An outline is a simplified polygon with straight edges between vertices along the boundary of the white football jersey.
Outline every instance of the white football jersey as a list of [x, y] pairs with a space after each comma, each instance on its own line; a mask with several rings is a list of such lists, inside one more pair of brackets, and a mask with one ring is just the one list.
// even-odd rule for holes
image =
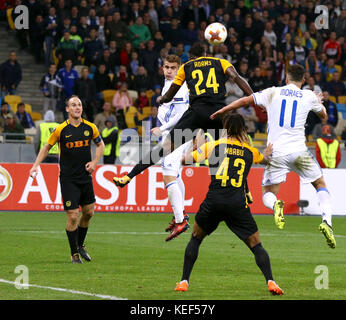
[[[158, 118], [161, 123], [162, 124], [160, 128], [163, 133], [163, 139], [180, 119], [185, 111], [189, 108], [189, 92], [185, 81], [184, 83], [178, 91], [174, 97], [172, 101], [160, 105], [158, 112]], [[166, 80], [161, 94], [163, 96], [168, 90], [173, 82], [173, 80]]]
[[292, 83], [282, 87], [272, 87], [253, 94], [254, 100], [256, 105], [261, 105], [266, 108], [268, 117], [268, 123], [267, 130], [268, 136], [267, 143], [273, 143], [273, 157], [282, 156], [296, 152], [307, 150], [305, 142], [305, 124], [309, 111], [320, 112], [322, 109], [322, 104], [319, 103], [317, 95], [312, 90], [302, 90]]

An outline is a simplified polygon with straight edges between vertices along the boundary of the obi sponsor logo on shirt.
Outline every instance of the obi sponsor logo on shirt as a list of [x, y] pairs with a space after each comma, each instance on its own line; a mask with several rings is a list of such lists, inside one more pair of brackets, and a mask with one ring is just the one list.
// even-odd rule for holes
[[68, 149], [84, 147], [86, 147], [90, 145], [89, 142], [89, 140], [78, 140], [80, 141], [67, 142], [65, 145]]

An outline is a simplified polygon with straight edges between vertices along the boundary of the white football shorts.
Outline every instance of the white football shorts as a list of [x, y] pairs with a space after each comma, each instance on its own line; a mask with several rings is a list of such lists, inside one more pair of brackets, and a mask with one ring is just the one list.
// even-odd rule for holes
[[310, 183], [315, 181], [323, 175], [322, 170], [310, 151], [306, 150], [279, 157], [275, 157], [271, 159], [270, 164], [267, 165], [264, 171], [262, 182], [262, 186], [267, 186], [281, 183], [286, 181], [286, 175], [292, 171], [298, 174], [301, 178], [303, 183]]
[[162, 172], [164, 176], [173, 176], [178, 177], [179, 173], [180, 175], [180, 170], [182, 166], [181, 161], [184, 154], [186, 153], [190, 148], [192, 153], [192, 141], [189, 141], [180, 146], [175, 150], [173, 152], [162, 158], [161, 166], [162, 168]]

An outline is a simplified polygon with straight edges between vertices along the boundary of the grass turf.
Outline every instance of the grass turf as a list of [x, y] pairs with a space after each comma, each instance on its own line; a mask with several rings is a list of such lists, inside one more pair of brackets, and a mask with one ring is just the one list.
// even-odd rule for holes
[[[68, 241], [64, 230], [66, 213], [30, 213], [0, 212], [0, 279], [14, 281], [19, 276], [14, 271], [17, 265], [25, 265], [29, 269], [29, 284], [73, 290], [137, 300], [236, 300], [245, 299], [274, 300], [287, 299], [294, 300], [337, 299], [345, 299], [346, 295], [345, 267], [346, 227], [346, 218], [336, 216], [333, 221], [337, 244], [336, 249], [330, 249], [326, 244], [325, 238], [317, 229], [321, 219], [317, 217], [286, 216], [286, 225], [284, 230], [277, 230], [272, 216], [255, 216], [261, 236], [262, 243], [270, 257], [274, 279], [285, 290], [285, 295], [280, 297], [269, 295], [263, 276], [255, 263], [253, 253], [222, 223], [214, 234], [204, 240], [200, 248], [199, 257], [192, 272], [189, 291], [184, 293], [173, 291], [176, 282], [180, 280], [185, 248], [191, 233], [191, 229], [173, 241], [165, 242], [167, 234], [163, 232], [170, 221], [172, 215], [162, 214], [105, 214], [97, 213], [92, 220], [86, 240], [86, 246], [93, 260], [82, 265], [70, 264]], [[39, 299], [99, 299], [98, 297], [34, 287], [19, 290], [12, 284], [0, 282], [0, 300]], [[321, 265], [328, 267], [328, 289], [316, 289], [315, 285], [316, 279], [320, 274], [315, 273], [315, 268]], [[190, 215], [190, 221], [193, 225], [194, 215]]]

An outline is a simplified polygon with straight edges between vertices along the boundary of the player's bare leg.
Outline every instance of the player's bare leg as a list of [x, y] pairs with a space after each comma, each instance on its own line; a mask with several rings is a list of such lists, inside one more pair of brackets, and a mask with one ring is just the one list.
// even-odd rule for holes
[[257, 231], [246, 239], [244, 241], [253, 253], [254, 254], [256, 263], [259, 268], [264, 276], [269, 290], [273, 295], [281, 295], [285, 292], [276, 284], [273, 278], [271, 268], [270, 259], [268, 254], [261, 244], [259, 232]]
[[79, 208], [71, 210], [67, 210], [67, 215], [66, 232], [68, 239], [70, 247], [71, 253], [71, 262], [74, 263], [82, 263], [82, 262], [79, 256], [78, 249], [78, 232]]
[[82, 206], [82, 214], [79, 221], [78, 229], [78, 250], [83, 259], [87, 261], [91, 261], [91, 258], [86, 249], [84, 243], [87, 233], [90, 221], [94, 214], [94, 203]]
[[277, 184], [275, 184], [267, 186], [263, 186], [262, 189], [262, 199], [265, 206], [270, 209], [273, 210], [274, 218], [276, 224], [279, 229], [283, 229], [285, 224], [284, 213], [283, 215], [284, 202], [281, 200], [277, 200], [277, 195], [279, 191], [281, 183]]
[[312, 184], [316, 190], [319, 203], [320, 207], [322, 211], [322, 222], [319, 226], [319, 231], [325, 236], [327, 243], [330, 248], [336, 248], [336, 241], [334, 237], [332, 226], [332, 211], [331, 198], [325, 182], [323, 176], [318, 179], [312, 183]]
[[187, 291], [189, 284], [189, 278], [193, 268], [194, 264], [198, 257], [199, 248], [202, 241], [207, 234], [203, 230], [195, 221], [194, 223], [192, 235], [190, 240], [186, 247], [185, 252], [184, 260], [183, 273], [181, 280], [175, 287], [175, 291]]

